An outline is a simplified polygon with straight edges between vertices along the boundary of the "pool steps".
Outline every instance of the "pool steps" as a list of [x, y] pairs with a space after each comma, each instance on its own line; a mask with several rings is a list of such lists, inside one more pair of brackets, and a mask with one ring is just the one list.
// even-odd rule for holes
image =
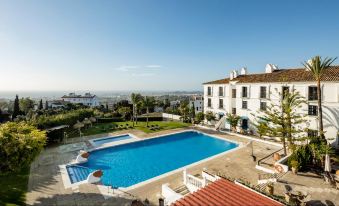
[[88, 176], [91, 172], [92, 171], [88, 168], [76, 165], [69, 165], [71, 166], [67, 166], [66, 168], [69, 174], [71, 181], [71, 183], [74, 183], [82, 181], [87, 179]]

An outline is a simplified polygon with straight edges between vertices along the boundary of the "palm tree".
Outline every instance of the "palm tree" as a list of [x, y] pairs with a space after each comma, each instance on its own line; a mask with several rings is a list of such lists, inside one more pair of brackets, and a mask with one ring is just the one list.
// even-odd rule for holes
[[149, 108], [152, 107], [153, 107], [154, 103], [154, 98], [152, 97], [145, 96], [142, 100], [142, 104], [143, 108], [146, 108], [146, 123], [147, 121], [146, 125], [148, 128], [148, 120]]
[[133, 126], [134, 128], [134, 123], [135, 121], [137, 125], [137, 104], [141, 101], [142, 97], [140, 94], [132, 93], [131, 95], [131, 99], [133, 106], [133, 116], [132, 120], [133, 122]]
[[326, 69], [331, 66], [331, 64], [337, 59], [335, 58], [331, 58], [325, 57], [327, 58], [323, 59], [319, 56], [316, 56], [307, 62], [306, 61], [302, 64], [304, 65], [306, 69], [310, 71], [317, 82], [317, 90], [318, 112], [319, 124], [319, 128], [320, 138], [325, 139], [323, 128], [322, 106], [321, 93], [321, 89], [320, 85], [321, 79]]
[[182, 115], [182, 120], [183, 122], [187, 122], [189, 118], [188, 117], [190, 110], [187, 103], [184, 103], [180, 104], [179, 110], [181, 115]]

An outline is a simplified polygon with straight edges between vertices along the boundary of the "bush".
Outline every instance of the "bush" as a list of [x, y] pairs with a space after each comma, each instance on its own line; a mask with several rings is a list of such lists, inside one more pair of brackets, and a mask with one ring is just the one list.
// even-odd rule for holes
[[[148, 116], [148, 121], [163, 121], [163, 117], [150, 116], [149, 118]], [[137, 117], [137, 120], [141, 122], [146, 122], [147, 120], [147, 118], [145, 117]]]
[[97, 123], [105, 123], [116, 122], [120, 122], [124, 120], [120, 117], [113, 117], [111, 118], [99, 118], [97, 119]]
[[195, 116], [195, 120], [198, 124], [199, 123], [204, 120], [205, 115], [204, 114], [203, 112], [200, 112], [196, 114]]
[[23, 168], [28, 167], [34, 159], [42, 150], [46, 142], [46, 133], [37, 129], [37, 128], [24, 122], [14, 123], [16, 122], [10, 122], [0, 125], [0, 171], [2, 172], [19, 171]]
[[293, 159], [290, 163], [291, 167], [296, 169], [300, 169], [299, 168], [300, 165], [298, 161], [294, 160]]
[[94, 111], [91, 109], [77, 109], [79, 110], [66, 111], [65, 113], [53, 115], [46, 115], [40, 116], [32, 123], [41, 129], [44, 129], [56, 126], [65, 125], [74, 125], [78, 120], [81, 121], [86, 118], [88, 118], [94, 115]]
[[294, 161], [298, 162], [299, 166], [298, 168], [302, 169], [300, 170], [305, 170], [306, 166], [312, 164], [312, 162], [313, 158], [311, 149], [309, 145], [304, 145], [296, 147], [291, 155], [288, 159], [288, 163], [289, 167], [292, 167], [292, 162]]

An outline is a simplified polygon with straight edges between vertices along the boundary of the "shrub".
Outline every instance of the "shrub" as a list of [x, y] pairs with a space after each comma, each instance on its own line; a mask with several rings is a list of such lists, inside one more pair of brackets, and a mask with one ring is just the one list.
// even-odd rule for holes
[[45, 129], [51, 127], [63, 125], [74, 125], [78, 120], [81, 121], [86, 118], [88, 118], [94, 115], [94, 113], [92, 109], [77, 109], [79, 110], [66, 111], [65, 113], [53, 115], [46, 115], [40, 116], [32, 123], [35, 125], [39, 128], [41, 129]]
[[199, 123], [204, 120], [205, 115], [204, 114], [203, 112], [200, 112], [196, 114], [195, 116], [195, 120], [198, 124]]
[[205, 117], [207, 121], [210, 121], [215, 120], [215, 114], [214, 116], [213, 112], [209, 111], [207, 113], [206, 111]]
[[9, 122], [4, 124], [0, 125], [0, 171], [3, 172], [15, 171], [19, 171], [23, 168], [29, 166], [34, 159], [41, 151], [46, 142], [46, 133], [37, 129], [37, 128], [24, 122], [14, 123], [16, 122]]
[[290, 163], [291, 167], [294, 168], [299, 169], [299, 167], [300, 165], [298, 161], [294, 160], [293, 159]]

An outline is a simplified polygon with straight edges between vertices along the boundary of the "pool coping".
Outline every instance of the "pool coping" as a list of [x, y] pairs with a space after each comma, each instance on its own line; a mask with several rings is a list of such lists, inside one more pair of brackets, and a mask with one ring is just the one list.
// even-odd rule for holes
[[[200, 164], [222, 156], [231, 152], [233, 152], [242, 148], [245, 146], [243, 143], [217, 136], [213, 134], [209, 134], [195, 129], [187, 129], [183, 130], [166, 134], [156, 135], [151, 137], [145, 138], [140, 138], [132, 134], [130, 135], [136, 138], [136, 139], [133, 138], [134, 141], [126, 142], [121, 142], [120, 145], [118, 140], [117, 144], [111, 145], [106, 145], [88, 150], [90, 152], [116, 146], [134, 143], [162, 137], [186, 132], [191, 132], [189, 131], [200, 133], [206, 135], [210, 137], [237, 144], [237, 147], [231, 149], [221, 153], [202, 159], [198, 161], [170, 171], [165, 173], [135, 184], [128, 187], [120, 187], [118, 188], [124, 191], [129, 191], [145, 185], [157, 180], [158, 180], [176, 173], [195, 166]], [[74, 160], [67, 164], [59, 165], [63, 182], [66, 189], [76, 187], [82, 184], [87, 183], [86, 180], [74, 183], [71, 183], [71, 181], [67, 171], [66, 166], [71, 165], [78, 164]], [[116, 137], [125, 135], [125, 134], [120, 134]], [[107, 138], [107, 137], [96, 138], [96, 139]], [[105, 187], [111, 187], [110, 185]]]
[[[129, 133], [124, 133], [122, 134], [114, 135], [110, 135], [106, 137], [101, 137], [89, 140], [87, 141], [96, 149], [101, 149], [103, 148], [115, 146], [126, 143], [126, 144], [129, 143], [133, 142], [137, 140], [138, 140], [142, 139], [133, 134]], [[132, 137], [131, 139], [119, 140], [117, 141], [104, 143], [98, 146], [93, 143], [97, 140], [106, 139], [122, 137], [127, 135]], [[93, 149], [89, 150], [87, 151], [93, 151]]]

